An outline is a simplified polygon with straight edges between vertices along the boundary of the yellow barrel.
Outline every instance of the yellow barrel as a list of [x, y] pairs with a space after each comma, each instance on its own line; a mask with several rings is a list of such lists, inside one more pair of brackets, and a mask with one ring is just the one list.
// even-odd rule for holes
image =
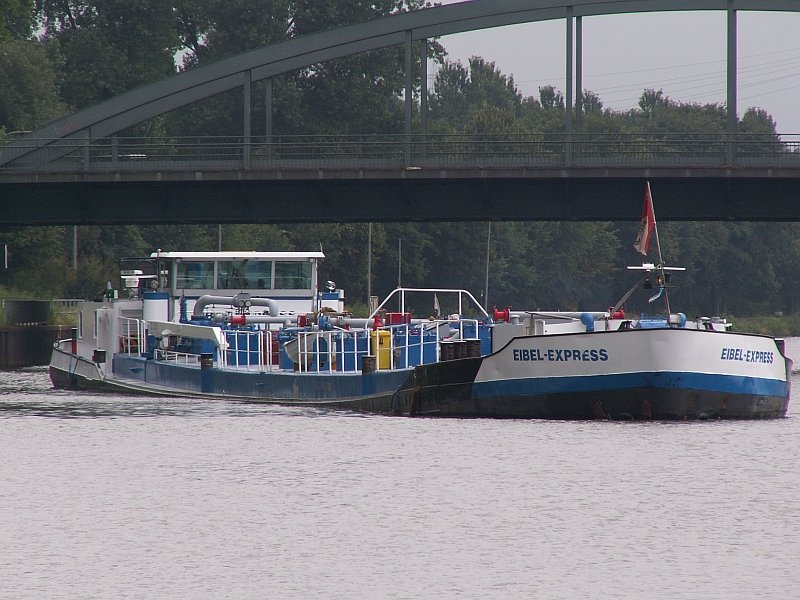
[[372, 354], [377, 356], [377, 369], [391, 369], [391, 335], [390, 331], [384, 330], [371, 331]]

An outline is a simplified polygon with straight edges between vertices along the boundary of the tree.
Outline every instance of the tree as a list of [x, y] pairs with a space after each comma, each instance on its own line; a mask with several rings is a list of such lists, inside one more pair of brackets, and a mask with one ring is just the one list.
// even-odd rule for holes
[[[30, 129], [73, 108], [81, 108], [174, 72], [176, 50], [186, 70], [248, 49], [423, 6], [424, 2], [389, 0], [367, 3], [339, 0], [323, 3], [307, 0], [182, 0], [165, 4], [155, 0], [7, 0], [0, 22], [0, 130]], [[489, 298], [492, 304], [547, 308], [601, 309], [618, 299], [633, 282], [620, 266], [641, 260], [629, 246], [636, 233], [634, 223], [493, 223], [489, 257]], [[792, 272], [800, 257], [798, 224], [665, 223], [660, 228], [667, 261], [692, 268], [675, 280], [673, 292], [685, 312], [705, 313], [793, 310], [800, 289]], [[405, 54], [401, 45], [306, 67], [274, 78], [273, 133], [344, 134], [402, 132]], [[163, 250], [216, 250], [218, 225], [165, 225], [144, 227], [81, 227], [77, 275], [68, 266], [70, 230], [63, 228], [23, 228], [2, 232], [12, 251], [12, 269], [0, 275], [0, 284], [28, 293], [92, 295], [117, 278], [119, 256]], [[516, 152], [512, 142], [503, 147], [502, 137], [523, 134], [527, 144], [560, 139], [564, 128], [564, 96], [552, 86], [541, 86], [538, 97], [523, 98], [512, 79], [483, 58], [472, 57], [467, 65], [443, 61], [444, 49], [430, 40], [425, 54], [443, 62], [429, 97], [431, 132], [477, 136], [499, 151]], [[486, 284], [487, 223], [375, 223], [372, 238], [372, 292], [381, 295], [397, 286], [400, 239], [402, 246], [402, 284], [426, 287], [465, 287], [479, 294]], [[675, 102], [654, 89], [643, 90], [638, 108], [622, 112], [605, 109], [599, 95], [584, 91], [581, 152], [614, 152], [614, 139], [627, 140], [632, 133], [659, 142], [659, 152], [683, 151], [689, 141], [702, 153], [715, 149], [707, 134], [727, 131], [727, 111], [723, 105]], [[346, 286], [349, 300], [366, 301], [367, 224], [224, 225], [223, 249], [325, 249], [322, 277]], [[242, 135], [242, 90], [234, 90], [138, 126], [139, 133]], [[777, 151], [774, 120], [763, 110], [749, 107], [738, 124], [740, 153]], [[264, 130], [263, 82], [252, 84], [253, 133]], [[29, 40], [34, 22], [40, 23], [42, 41]], [[422, 49], [414, 44], [415, 73], [419, 73]], [[646, 297], [630, 303], [637, 310], [649, 310]], [[414, 96], [428, 90], [417, 78]], [[455, 203], [452, 218], [459, 219], [459, 205]]]
[[494, 63], [488, 62], [478, 57], [472, 57], [469, 62], [469, 70], [459, 62], [446, 62], [438, 71], [429, 103], [432, 120], [435, 128], [443, 122], [457, 130], [464, 130], [471, 121], [476, 129], [476, 113], [483, 112], [485, 118], [492, 112], [496, 118], [502, 114], [506, 116], [499, 119], [506, 124], [502, 128], [509, 129], [508, 120], [518, 120], [522, 103], [522, 96], [514, 83], [513, 77], [507, 77], [496, 68]]
[[24, 297], [61, 297], [63, 291], [71, 280], [72, 273], [67, 264], [64, 242], [64, 227], [26, 227], [0, 231], [0, 238], [7, 244], [10, 257], [8, 271], [0, 271], [0, 282], [7, 288], [16, 290], [18, 295]]
[[667, 97], [665, 97], [662, 90], [656, 91], [652, 89], [646, 89], [640, 97], [638, 104], [641, 111], [647, 115], [653, 115], [659, 107], [667, 106], [669, 101]]
[[[303, 101], [296, 108], [303, 116], [295, 119], [283, 119], [287, 123], [294, 123], [296, 128], [286, 133], [372, 133], [403, 132], [403, 104], [401, 100], [405, 82], [404, 69], [397, 66], [404, 65], [404, 50], [402, 46], [394, 46], [317, 64], [298, 72], [295, 81]], [[362, 22], [402, 11], [416, 10], [429, 4], [422, 0], [408, 0], [404, 2], [385, 0], [369, 3], [340, 1], [322, 3], [312, 0], [294, 1], [289, 35], [297, 37], [336, 27]], [[441, 46], [434, 42], [429, 42], [426, 51], [427, 56], [439, 60], [443, 54]], [[420, 48], [416, 44], [414, 50], [415, 73], [420, 73], [419, 64], [422, 59]], [[415, 88], [420, 89], [421, 83], [416, 75]]]
[[226, 56], [288, 39], [292, 3], [288, 0], [180, 0], [175, 3], [176, 23], [181, 45], [184, 51], [183, 66], [187, 68], [212, 62]]
[[59, 100], [55, 74], [41, 44], [37, 41], [15, 39], [0, 42], [0, 126], [9, 131], [32, 130], [46, 122], [66, 112], [66, 106]]
[[581, 99], [581, 105], [584, 113], [602, 113], [603, 107], [603, 103], [597, 94], [588, 90], [584, 90]]
[[3, 0], [0, 3], [0, 43], [13, 39], [25, 39], [29, 38], [33, 30], [34, 24], [34, 13], [35, 7], [34, 0]]
[[[402, 131], [404, 74], [396, 67], [403, 64], [403, 47], [396, 46], [317, 64], [274, 79], [274, 99], [273, 132], [294, 134], [381, 133]], [[216, 60], [226, 55], [340, 26], [366, 21], [404, 10], [416, 10], [427, 3], [417, 0], [406, 2], [384, 1], [367, 4], [342, 0], [324, 3], [304, 1], [264, 0], [253, 2], [218, 0], [203, 3], [185, 0], [179, 5], [178, 19], [182, 43], [189, 53], [183, 59], [186, 68]], [[179, 127], [197, 133], [220, 135], [241, 135], [241, 93], [237, 90], [181, 112]], [[264, 130], [263, 102], [252, 102], [254, 112], [253, 131]], [[443, 53], [440, 45], [429, 41], [427, 52], [435, 58]], [[420, 49], [416, 48], [416, 65], [421, 60]]]
[[161, 79], [175, 72], [174, 55], [180, 45], [172, 6], [159, 0], [96, 0], [91, 3], [51, 0], [40, 0], [37, 5], [39, 18], [43, 26], [42, 36], [63, 67], [61, 83], [63, 100], [77, 109], [84, 108], [137, 86]]
[[540, 95], [539, 102], [542, 108], [549, 110], [558, 110], [563, 111], [565, 108], [565, 101], [562, 93], [557, 91], [553, 86], [547, 85], [539, 88]]

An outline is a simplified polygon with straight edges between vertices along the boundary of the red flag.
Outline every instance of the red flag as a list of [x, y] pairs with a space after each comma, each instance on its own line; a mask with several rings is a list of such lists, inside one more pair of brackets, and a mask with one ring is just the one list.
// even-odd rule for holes
[[655, 219], [653, 206], [649, 183], [647, 182], [641, 221], [641, 227], [637, 238], [633, 246], [637, 251], [646, 256], [648, 252], [651, 238], [655, 228]]

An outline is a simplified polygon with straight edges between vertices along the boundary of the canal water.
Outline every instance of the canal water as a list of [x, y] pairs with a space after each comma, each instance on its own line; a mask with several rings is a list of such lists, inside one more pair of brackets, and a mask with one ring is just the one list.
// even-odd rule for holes
[[123, 397], [52, 390], [44, 368], [0, 373], [0, 599], [357, 598], [533, 598], [742, 599], [796, 597], [800, 588], [800, 375], [788, 418], [773, 421], [668, 423], [586, 422], [381, 417], [186, 399]]

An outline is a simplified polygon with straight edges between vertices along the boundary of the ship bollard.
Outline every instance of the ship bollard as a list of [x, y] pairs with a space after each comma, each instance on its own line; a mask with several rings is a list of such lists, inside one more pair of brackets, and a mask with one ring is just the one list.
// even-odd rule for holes
[[467, 353], [467, 357], [481, 357], [481, 339], [474, 339], [472, 340], [467, 340], [466, 345]]
[[449, 361], [454, 359], [454, 346], [452, 342], [441, 342], [441, 362]]
[[361, 358], [362, 368], [362, 374], [366, 375], [375, 372], [377, 359], [375, 356], [366, 355]]

